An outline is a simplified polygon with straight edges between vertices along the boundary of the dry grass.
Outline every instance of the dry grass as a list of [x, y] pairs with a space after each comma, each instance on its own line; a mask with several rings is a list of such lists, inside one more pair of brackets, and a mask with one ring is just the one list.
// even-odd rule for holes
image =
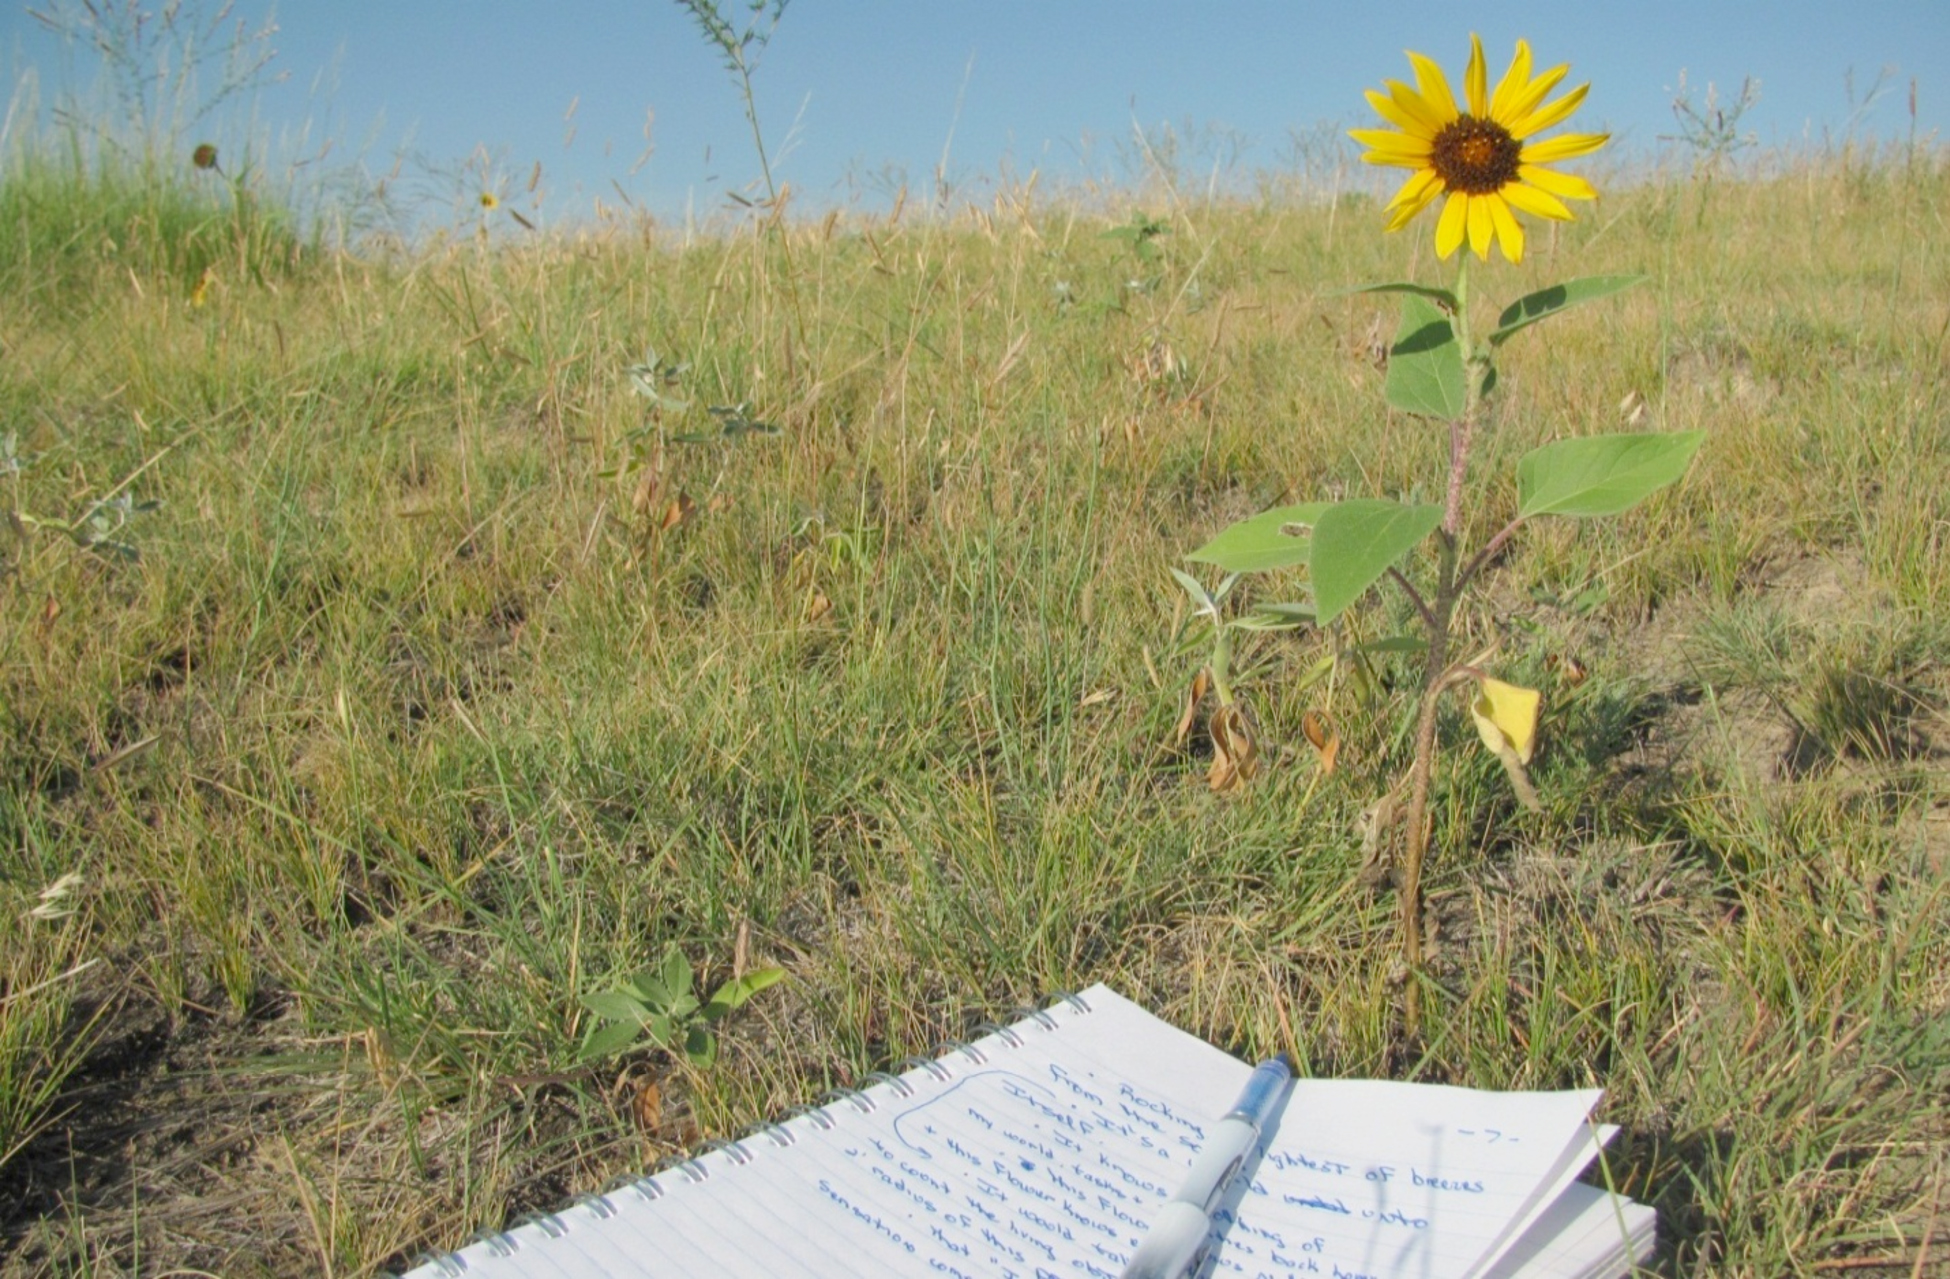
[[[1459, 748], [1441, 770], [1432, 887], [1438, 953], [1426, 1041], [1402, 1041], [1389, 901], [1358, 889], [1359, 814], [1401, 771], [1414, 674], [1385, 662], [1302, 686], [1331, 636], [1280, 637], [1246, 688], [1270, 747], [1265, 775], [1236, 799], [1205, 793], [1200, 749], [1169, 745], [1196, 653], [1177, 642], [1169, 566], [1226, 521], [1285, 499], [1428, 489], [1442, 441], [1380, 408], [1376, 302], [1339, 292], [1365, 280], [1436, 274], [1423, 237], [1381, 238], [1373, 204], [1146, 204], [1170, 226], [1149, 262], [1100, 233], [1126, 219], [1014, 193], [947, 219], [844, 219], [790, 230], [801, 325], [790, 325], [776, 241], [747, 234], [671, 248], [626, 228], [380, 261], [312, 256], [284, 275], [219, 270], [201, 308], [169, 270], [86, 262], [81, 284], [0, 313], [0, 413], [34, 463], [0, 487], [14, 511], [65, 519], [136, 471], [131, 563], [42, 532], [0, 545], [0, 1152], [9, 1273], [372, 1273], [840, 1087], [1056, 990], [1106, 980], [1188, 1028], [1242, 1053], [1293, 1035], [1310, 1068], [1516, 1087], [1601, 1083], [1626, 1136], [1613, 1172], [1660, 1208], [1667, 1273], [1945, 1273], [1950, 1076], [1950, 792], [1945, 785], [1947, 276], [1943, 155], [1909, 161], [1828, 155], [1742, 185], [1655, 179], [1625, 190], [1477, 287], [1504, 298], [1563, 275], [1645, 270], [1654, 284], [1512, 347], [1484, 477], [1543, 439], [1616, 427], [1633, 392], [1658, 427], [1711, 433], [1688, 483], [1616, 523], [1536, 528], [1505, 557], [1470, 628], [1548, 695], [1539, 818], [1515, 812], [1487, 760]], [[729, 1023], [721, 1065], [697, 1075], [654, 1053], [583, 1067], [578, 1000], [677, 942], [715, 978], [729, 970], [738, 933], [791, 976]], [[690, 409], [653, 420], [624, 373], [647, 344], [689, 366]], [[1331, 711], [1347, 739], [1340, 770], [1319, 776], [1298, 727], [1308, 708]], [[784, 433], [680, 444], [738, 401]], [[29, 917], [42, 889], [76, 870], [66, 919]], [[1383, 635], [1400, 606], [1379, 597], [1350, 624]], [[1507, 481], [1476, 517], [1478, 539], [1509, 514]], [[656, 1079], [663, 1113], [638, 1113], [639, 1084]]]

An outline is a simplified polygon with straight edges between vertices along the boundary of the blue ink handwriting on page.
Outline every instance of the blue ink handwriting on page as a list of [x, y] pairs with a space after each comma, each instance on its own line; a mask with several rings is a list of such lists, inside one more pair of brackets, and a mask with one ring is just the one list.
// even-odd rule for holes
[[[1116, 1278], [1252, 1069], [1101, 986], [872, 1088], [715, 1150], [687, 1164], [493, 1238], [464, 1252], [465, 1273], [485, 1279], [654, 1276], [942, 1276], [952, 1279]], [[1599, 1093], [1496, 1093], [1386, 1082], [1300, 1080], [1261, 1140], [1260, 1159], [1213, 1221], [1219, 1239], [1206, 1273], [1232, 1276], [1476, 1276], [1519, 1241], [1534, 1222], [1590, 1233], [1589, 1250], [1619, 1249], [1586, 1196], [1571, 1211], [1559, 1202], [1598, 1147], [1587, 1119]], [[446, 1258], [414, 1272], [410, 1279], [457, 1273]]]

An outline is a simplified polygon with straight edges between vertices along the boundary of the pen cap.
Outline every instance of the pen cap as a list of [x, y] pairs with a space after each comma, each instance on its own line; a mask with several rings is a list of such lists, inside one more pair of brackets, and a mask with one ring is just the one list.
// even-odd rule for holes
[[1291, 1078], [1291, 1068], [1282, 1054], [1257, 1066], [1234, 1108], [1228, 1113], [1228, 1117], [1236, 1116], [1245, 1120], [1257, 1130], [1262, 1128], [1284, 1096]]

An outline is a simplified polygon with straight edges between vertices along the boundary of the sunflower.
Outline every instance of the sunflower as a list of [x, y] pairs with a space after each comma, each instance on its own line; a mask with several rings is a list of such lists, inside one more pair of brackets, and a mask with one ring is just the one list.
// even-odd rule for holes
[[1397, 231], [1440, 197], [1447, 196], [1435, 230], [1438, 256], [1448, 259], [1466, 239], [1479, 258], [1486, 259], [1493, 239], [1510, 262], [1521, 261], [1525, 235], [1512, 209], [1551, 220], [1572, 220], [1564, 199], [1594, 200], [1598, 193], [1587, 180], [1543, 166], [1592, 152], [1605, 143], [1610, 135], [1569, 133], [1539, 142], [1526, 141], [1566, 119], [1585, 98], [1589, 85], [1580, 85], [1548, 104], [1543, 100], [1566, 77], [1568, 65], [1555, 66], [1533, 77], [1530, 47], [1519, 39], [1510, 68], [1490, 93], [1480, 39], [1471, 35], [1472, 50], [1465, 75], [1466, 111], [1459, 109], [1441, 67], [1420, 53], [1407, 52], [1417, 78], [1415, 88], [1396, 80], [1385, 81], [1387, 93], [1368, 90], [1365, 97], [1381, 117], [1399, 129], [1352, 129], [1349, 136], [1366, 147], [1364, 162], [1416, 171], [1389, 202], [1386, 230]]

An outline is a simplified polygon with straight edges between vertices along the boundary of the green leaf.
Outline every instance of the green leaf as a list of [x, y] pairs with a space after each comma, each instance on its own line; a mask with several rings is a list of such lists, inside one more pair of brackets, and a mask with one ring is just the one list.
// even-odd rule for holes
[[679, 1026], [672, 1018], [653, 1013], [646, 1020], [643, 1028], [652, 1042], [661, 1047], [669, 1047]]
[[1615, 514], [1633, 506], [1653, 492], [1679, 480], [1705, 437], [1704, 431], [1603, 435], [1562, 440], [1530, 451], [1518, 463], [1519, 519], [1548, 514], [1582, 518]]
[[692, 967], [679, 947], [671, 946], [661, 964], [661, 983], [666, 995], [665, 1004], [675, 1004], [680, 997], [690, 994], [693, 979]]
[[1181, 570], [1172, 567], [1170, 571], [1192, 599], [1195, 606], [1201, 611], [1216, 614], [1217, 606], [1211, 596], [1197, 580]]
[[1234, 523], [1185, 558], [1193, 561], [1214, 564], [1230, 572], [1257, 572], [1305, 564], [1309, 556], [1310, 537], [1305, 534], [1293, 535], [1282, 531], [1290, 525], [1308, 529], [1331, 503], [1311, 502], [1276, 508]]
[[1498, 326], [1488, 339], [1492, 345], [1498, 345], [1528, 326], [1574, 306], [1615, 294], [1643, 282], [1647, 277], [1640, 275], [1618, 275], [1579, 278], [1526, 295], [1511, 304], [1499, 315]]
[[1309, 605], [1290, 603], [1257, 604], [1251, 613], [1231, 623], [1239, 629], [1250, 631], [1282, 631], [1298, 629], [1316, 623], [1315, 610]]
[[612, 1056], [630, 1047], [638, 1037], [640, 1029], [635, 1023], [614, 1022], [590, 1031], [578, 1054], [583, 1061], [591, 1061]]
[[1416, 295], [1438, 303], [1445, 312], [1453, 315], [1458, 309], [1458, 301], [1453, 292], [1445, 289], [1406, 282], [1390, 282], [1347, 290], [1345, 295], [1396, 293]]
[[709, 1030], [702, 1026], [692, 1027], [687, 1036], [685, 1044], [685, 1053], [692, 1065], [706, 1069], [715, 1063], [717, 1055], [717, 1041]]
[[1385, 379], [1385, 392], [1388, 404], [1403, 411], [1442, 420], [1453, 420], [1462, 416], [1466, 404], [1467, 373], [1461, 345], [1447, 316], [1435, 304], [1413, 293], [1404, 298], [1402, 323], [1395, 343], [1391, 349]]
[[1408, 635], [1397, 635], [1363, 643], [1355, 646], [1353, 651], [1357, 653], [1370, 654], [1418, 654], [1426, 651], [1428, 641], [1419, 637]]
[[639, 999], [625, 991], [616, 990], [601, 992], [583, 996], [580, 1001], [584, 1008], [607, 1020], [626, 1023], [630, 1026], [632, 1034], [649, 1018], [650, 1012]]
[[1377, 499], [1356, 499], [1329, 507], [1315, 522], [1311, 566], [1318, 617], [1323, 625], [1344, 611], [1408, 551], [1425, 539], [1441, 522], [1442, 508], [1430, 504], [1412, 505]]
[[704, 1006], [703, 1015], [710, 1020], [718, 1020], [747, 1001], [756, 994], [780, 981], [786, 974], [784, 968], [775, 966], [752, 971], [719, 987]]

